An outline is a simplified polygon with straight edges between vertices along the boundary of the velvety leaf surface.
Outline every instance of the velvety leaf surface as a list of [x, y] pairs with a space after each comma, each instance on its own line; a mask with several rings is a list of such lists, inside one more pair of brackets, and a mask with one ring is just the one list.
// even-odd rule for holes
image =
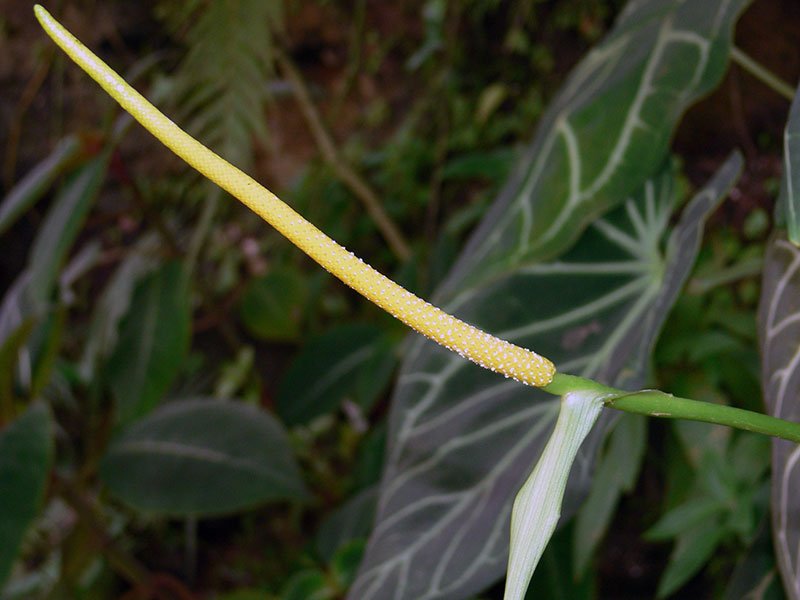
[[49, 409], [43, 404], [36, 404], [0, 432], [0, 591], [8, 576], [26, 531], [36, 516], [43, 497], [54, 450], [52, 424]]
[[[355, 599], [460, 599], [480, 590], [503, 575], [507, 555], [509, 519], [513, 497], [536, 460], [551, 431], [558, 409], [558, 398], [484, 370], [437, 346], [417, 337], [409, 349], [393, 402], [388, 450], [376, 521], [360, 573], [348, 597]], [[559, 370], [593, 378], [622, 387], [638, 388], [644, 378], [650, 353], [660, 327], [695, 259], [703, 222], [738, 174], [742, 159], [737, 155], [728, 160], [712, 181], [684, 210], [682, 219], [664, 244], [667, 227], [674, 205], [674, 175], [669, 168], [618, 209], [591, 225], [574, 248], [559, 260], [526, 267], [482, 287], [459, 294], [448, 307], [465, 320], [523, 346], [533, 348], [554, 360]], [[564, 513], [569, 514], [588, 489], [594, 452], [605, 428], [597, 426], [577, 457], [566, 491]]]
[[123, 424], [145, 415], [156, 406], [168, 389], [183, 363], [190, 341], [190, 313], [188, 293], [181, 266], [174, 262], [165, 265], [143, 280], [136, 288], [129, 309], [120, 326], [118, 345], [108, 362], [105, 374], [115, 399], [117, 420]]
[[346, 399], [365, 410], [370, 408], [379, 394], [386, 386], [397, 361], [394, 346], [386, 336], [383, 327], [366, 324], [351, 324], [335, 327], [310, 341], [292, 362], [280, 386], [277, 401], [277, 410], [283, 421], [289, 425], [307, 422], [318, 416], [339, 408]]
[[542, 257], [555, 256], [577, 238], [586, 224], [633, 193], [662, 166], [674, 128], [686, 107], [717, 84], [725, 69], [734, 22], [749, 0], [696, 0], [689, 2], [674, 0], [656, 0], [645, 2], [630, 2], [607, 37], [578, 64], [545, 114], [534, 140], [507, 185], [471, 239], [436, 303], [466, 288], [483, 284], [500, 273], [511, 271]]
[[101, 475], [111, 491], [123, 501], [139, 510], [178, 515], [213, 515], [245, 509], [268, 501], [305, 499], [307, 494], [285, 433], [280, 424], [265, 412], [241, 403], [201, 399], [172, 402], [133, 424], [111, 444], [101, 466]]
[[[768, 246], [764, 264], [761, 303], [759, 309], [759, 329], [762, 357], [762, 382], [768, 413], [784, 419], [800, 422], [800, 333], [800, 248], [792, 244], [784, 235], [773, 237]], [[771, 508], [776, 558], [788, 597], [794, 600], [800, 600], [800, 445], [775, 438], [772, 442], [772, 489]]]

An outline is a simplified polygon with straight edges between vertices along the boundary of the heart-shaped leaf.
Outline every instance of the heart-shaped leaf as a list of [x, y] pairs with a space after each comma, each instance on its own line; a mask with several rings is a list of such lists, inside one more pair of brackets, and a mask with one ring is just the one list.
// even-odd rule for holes
[[[508, 526], [512, 499], [538, 458], [553, 426], [559, 399], [479, 368], [420, 337], [410, 346], [393, 401], [388, 451], [376, 521], [362, 568], [349, 597], [355, 599], [458, 599], [480, 590], [503, 575], [508, 547]], [[642, 384], [658, 331], [693, 264], [704, 221], [738, 175], [742, 159], [735, 154], [685, 209], [681, 221], [664, 242], [675, 201], [673, 172], [669, 167], [617, 210], [591, 225], [576, 245], [560, 260], [530, 266], [458, 295], [450, 306], [465, 320], [554, 359], [559, 370], [587, 376], [619, 387], [637, 387]], [[591, 434], [578, 455], [568, 483], [562, 513], [569, 514], [588, 490], [594, 453], [604, 429], [601, 425]]]
[[439, 291], [439, 300], [447, 299], [466, 287], [477, 286], [498, 275], [542, 258], [554, 256], [567, 247], [593, 218], [622, 202], [660, 169], [668, 149], [669, 140], [685, 108], [717, 84], [726, 66], [734, 22], [749, 0], [720, 1], [714, 0], [655, 0], [629, 3], [606, 38], [577, 65], [544, 116], [534, 140], [506, 186], [471, 239], [444, 288]]

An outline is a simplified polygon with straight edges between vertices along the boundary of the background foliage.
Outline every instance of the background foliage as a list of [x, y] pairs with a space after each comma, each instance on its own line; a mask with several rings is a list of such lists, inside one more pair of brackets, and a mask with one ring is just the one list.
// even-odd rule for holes
[[[27, 1], [0, 11], [3, 169], [0, 358], [0, 574], [2, 598], [107, 597], [195, 598], [500, 598], [510, 500], [551, 429], [557, 404], [417, 339], [317, 268], [254, 217], [174, 161], [58, 54], [36, 26]], [[787, 101], [727, 60], [733, 40], [792, 83], [800, 73], [795, 35], [800, 13], [791, 1], [719, 2], [564, 0], [355, 2], [186, 0], [179, 3], [74, 2], [48, 6], [67, 26], [204, 142], [264, 182], [330, 235], [406, 286], [475, 323], [554, 358], [561, 369], [631, 388], [644, 385], [797, 419], [797, 250], [788, 240], [796, 233], [797, 115]], [[531, 584], [531, 598], [652, 597], [800, 598], [797, 564], [797, 449], [756, 436], [693, 423], [647, 422], [639, 417], [604, 415], [570, 477], [565, 515], [576, 517], [559, 530]], [[715, 94], [684, 114], [690, 105], [716, 87]]]

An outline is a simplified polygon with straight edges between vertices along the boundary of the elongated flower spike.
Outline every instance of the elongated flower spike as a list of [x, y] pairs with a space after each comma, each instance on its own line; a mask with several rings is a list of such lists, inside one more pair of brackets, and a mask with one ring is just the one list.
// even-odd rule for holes
[[188, 135], [158, 110], [55, 20], [43, 7], [36, 5], [34, 9], [37, 19], [51, 38], [118, 103], [168, 148], [206, 177], [241, 201], [322, 266], [349, 286], [415, 330], [480, 365], [532, 386], [544, 386], [552, 381], [556, 369], [551, 361], [531, 351], [495, 337], [456, 318], [414, 295], [374, 269], [331, 239], [257, 182]]

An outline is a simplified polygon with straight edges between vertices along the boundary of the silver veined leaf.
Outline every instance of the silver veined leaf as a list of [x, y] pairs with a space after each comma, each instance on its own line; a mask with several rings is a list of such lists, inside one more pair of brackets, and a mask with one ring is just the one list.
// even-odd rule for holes
[[[765, 258], [758, 323], [762, 358], [762, 383], [767, 410], [771, 415], [796, 422], [800, 421], [800, 325], [800, 250], [783, 235], [775, 235], [769, 242]], [[776, 558], [788, 597], [792, 600], [800, 600], [800, 445], [784, 440], [772, 439], [772, 487], [771, 508]]]
[[[387, 455], [375, 524], [360, 572], [348, 596], [354, 600], [437, 600], [466, 598], [497, 580], [505, 571], [512, 500], [536, 461], [555, 423], [559, 399], [479, 368], [423, 339], [415, 339], [408, 351], [393, 399]], [[456, 297], [454, 309], [469, 321], [524, 346], [535, 347], [554, 359], [560, 371], [590, 377], [619, 387], [636, 388], [642, 384], [657, 334], [695, 260], [704, 221], [738, 175], [743, 160], [735, 154], [685, 208], [681, 219], [672, 232], [667, 231], [675, 202], [673, 169], [668, 168], [615, 211], [595, 222], [568, 253], [556, 261], [530, 266]], [[590, 486], [594, 453], [610, 417], [606, 411], [579, 451], [567, 484], [563, 514], [571, 514]]]
[[437, 292], [437, 304], [467, 287], [473, 287], [532, 262], [557, 255], [577, 239], [584, 227], [600, 214], [624, 201], [660, 169], [677, 123], [689, 104], [715, 87], [725, 71], [734, 22], [750, 0], [692, 0], [655, 0], [629, 3], [610, 33], [577, 65], [543, 117], [535, 139], [515, 169], [506, 186], [470, 240], [444, 287]]

